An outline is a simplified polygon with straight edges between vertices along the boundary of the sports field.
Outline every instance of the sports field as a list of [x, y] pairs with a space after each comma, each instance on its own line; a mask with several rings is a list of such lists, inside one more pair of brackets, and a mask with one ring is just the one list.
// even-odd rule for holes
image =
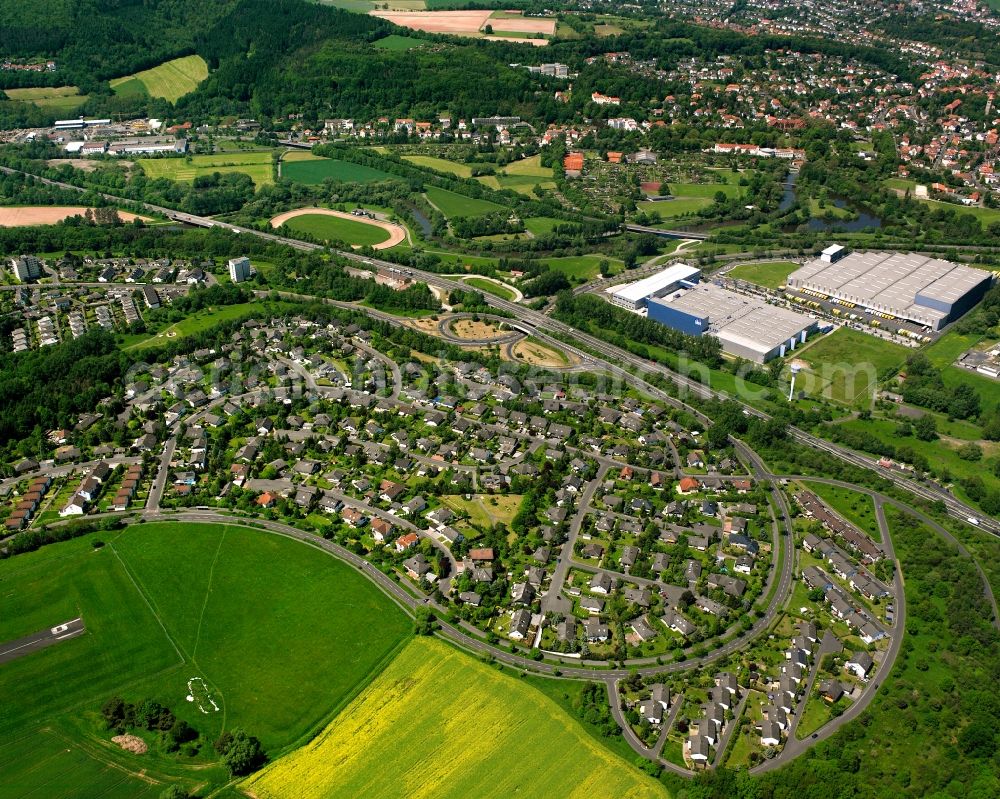
[[[259, 737], [273, 754], [296, 743], [325, 721], [396, 649], [411, 627], [407, 617], [366, 579], [341, 562], [309, 546], [257, 530], [213, 524], [152, 523], [132, 526], [120, 533], [101, 534], [105, 547], [92, 549], [93, 535], [0, 562], [0, 641], [10, 640], [79, 616], [88, 630], [85, 635], [4, 664], [0, 671], [0, 694], [4, 697], [0, 723], [0, 763], [21, 739], [52, 726], [80, 741], [96, 760], [137, 770], [129, 756], [111, 747], [90, 714], [112, 695], [121, 694], [127, 701], [155, 698], [200, 731], [204, 741], [211, 742], [224, 730], [240, 725]], [[45, 796], [98, 796], [78, 781], [81, 775], [100, 771], [96, 766], [48, 786]], [[152, 751], [141, 764], [156, 779], [160, 765], [173, 774], [179, 764]], [[17, 773], [28, 773], [45, 755], [43, 745], [36, 760], [22, 754], [17, 760]], [[184, 701], [193, 678], [205, 681], [196, 701]], [[207, 758], [198, 755], [191, 767], [203, 766]], [[190, 779], [204, 779], [196, 767]]]
[[111, 88], [117, 94], [147, 94], [152, 97], [162, 98], [174, 104], [182, 96], [195, 90], [208, 76], [208, 66], [200, 55], [190, 55], [165, 62], [150, 69], [109, 81]]
[[80, 94], [77, 86], [63, 86], [61, 87], [48, 87], [7, 89], [3, 90], [10, 100], [30, 103], [38, 107], [47, 109], [58, 114], [70, 113], [79, 107], [88, 100], [88, 96]]
[[787, 261], [776, 261], [739, 265], [728, 272], [727, 276], [735, 279], [742, 280], [776, 290], [780, 285], [784, 285], [789, 274], [801, 265]]
[[294, 150], [283, 155], [281, 167], [281, 177], [297, 182], [309, 185], [319, 184], [328, 179], [346, 182], [362, 183], [396, 179], [393, 175], [367, 166], [334, 159], [323, 158], [306, 151]]
[[257, 187], [273, 183], [271, 156], [271, 150], [236, 152], [191, 155], [183, 158], [169, 158], [139, 159], [137, 163], [151, 180], [163, 177], [180, 182], [191, 182], [198, 176], [211, 174], [216, 172], [225, 173], [237, 172], [247, 174]]
[[318, 799], [396, 797], [445, 799], [449, 797], [562, 797], [566, 799], [600, 797], [667, 797], [661, 785], [600, 745], [553, 701], [536, 690], [436, 640], [415, 637], [376, 680], [312, 742], [242, 783], [244, 789], [259, 799]]
[[490, 201], [470, 197], [429, 185], [426, 189], [426, 195], [429, 201], [448, 218], [459, 217], [475, 217], [502, 210], [503, 207]]
[[405, 231], [399, 224], [355, 216], [344, 212], [320, 208], [306, 208], [281, 214], [270, 221], [272, 228], [286, 225], [294, 231], [307, 234], [323, 241], [341, 241], [353, 246], [372, 246], [376, 249], [387, 249], [405, 240]]

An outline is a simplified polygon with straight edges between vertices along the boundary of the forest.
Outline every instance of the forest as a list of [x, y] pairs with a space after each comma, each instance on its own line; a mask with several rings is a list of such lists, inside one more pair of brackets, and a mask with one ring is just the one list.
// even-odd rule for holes
[[[40, 73], [0, 72], [0, 88], [30, 85], [75, 85], [91, 97], [83, 111], [92, 115], [118, 112], [192, 117], [251, 116], [266, 124], [292, 114], [310, 124], [329, 117], [373, 119], [380, 115], [434, 118], [443, 113], [463, 118], [484, 114], [510, 114], [545, 123], [563, 121], [584, 111], [602, 117], [609, 110], [590, 106], [591, 89], [617, 93], [628, 103], [645, 104], [664, 94], [662, 82], [585, 59], [612, 50], [628, 50], [638, 59], [655, 59], [666, 69], [682, 57], [733, 54], [752, 59], [770, 49], [791, 47], [804, 52], [854, 57], [907, 79], [915, 69], [889, 51], [796, 37], [753, 36], [661, 19], [650, 29], [610, 38], [589, 37], [556, 41], [542, 53], [513, 43], [469, 41], [408, 31], [407, 35], [428, 39], [434, 46], [399, 51], [371, 46], [396, 28], [389, 23], [367, 15], [350, 13], [302, 0], [219, 0], [201, 5], [174, 0], [0, 0], [0, 39], [12, 55], [56, 57], [57, 71]], [[113, 96], [107, 81], [191, 52], [204, 57], [211, 74], [198, 90], [180, 99], [176, 110], [160, 99]], [[538, 63], [544, 60], [564, 61], [579, 73], [577, 89], [569, 103], [556, 102], [549, 91], [539, 91], [539, 80], [510, 63]], [[27, 104], [0, 102], [0, 118], [37, 122], [47, 115]]]
[[128, 368], [128, 358], [117, 349], [116, 337], [96, 327], [79, 338], [54, 347], [27, 351], [17, 355], [0, 357], [0, 441], [13, 441], [27, 436], [37, 427], [48, 429], [76, 424], [76, 416], [97, 406], [98, 400], [109, 395], [114, 384]]

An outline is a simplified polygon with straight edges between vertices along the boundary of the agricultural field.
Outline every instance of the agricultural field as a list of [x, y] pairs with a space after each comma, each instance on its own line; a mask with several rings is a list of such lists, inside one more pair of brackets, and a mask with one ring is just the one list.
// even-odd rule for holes
[[[0, 763], [14, 759], [17, 741], [53, 728], [69, 740], [60, 743], [80, 765], [66, 765], [101, 780], [105, 765], [137, 771], [134, 757], [111, 747], [92, 714], [110, 695], [121, 694], [127, 701], [155, 698], [201, 732], [203, 740], [211, 742], [226, 728], [242, 726], [256, 734], [274, 755], [310, 734], [394, 652], [411, 628], [408, 619], [387, 597], [346, 565], [313, 548], [259, 531], [230, 525], [151, 523], [101, 535], [106, 544], [95, 549], [95, 534], [0, 562], [0, 641], [13, 639], [79, 616], [87, 626], [85, 635], [4, 664], [0, 676], [5, 711], [0, 717]], [[193, 780], [206, 780], [204, 755], [197, 756], [189, 767], [159, 753], [154, 746], [142, 765], [149, 777], [180, 771]], [[39, 738], [38, 755], [16, 757], [22, 774], [42, 764], [49, 744]], [[142, 795], [140, 783], [109, 792], [108, 797]], [[184, 701], [191, 681], [200, 683], [195, 701]], [[75, 753], [77, 740], [97, 764]], [[79, 781], [67, 796], [80, 797]], [[117, 779], [127, 786], [126, 774], [116, 771]]]
[[877, 387], [876, 378], [890, 369], [902, 366], [909, 351], [906, 347], [851, 329], [843, 327], [794, 352], [794, 358], [807, 364], [797, 379], [796, 387], [811, 396], [822, 396], [837, 402], [849, 405], [870, 400]]
[[799, 268], [799, 264], [787, 261], [777, 261], [761, 263], [743, 264], [736, 267], [727, 273], [728, 277], [738, 280], [742, 280], [775, 290], [780, 286], [784, 285], [789, 274]]
[[60, 87], [51, 87], [6, 89], [2, 91], [13, 101], [29, 103], [43, 109], [47, 109], [58, 115], [68, 114], [80, 107], [89, 99], [87, 95], [81, 95], [77, 86], [64, 86]]
[[317, 214], [305, 214], [288, 220], [285, 225], [294, 231], [306, 234], [322, 241], [342, 241], [350, 245], [362, 246], [379, 244], [389, 240], [390, 233], [379, 227], [351, 219]]
[[426, 189], [426, 195], [429, 201], [447, 218], [460, 217], [475, 217], [498, 211], [504, 210], [502, 206], [487, 200], [473, 198], [444, 189], [428, 185]]
[[200, 55], [190, 55], [168, 61], [153, 68], [109, 81], [110, 85], [115, 94], [126, 95], [140, 94], [167, 100], [173, 104], [181, 97], [195, 90], [208, 76], [208, 66]]
[[[76, 216], [84, 216], [89, 208], [82, 206], [0, 206], [0, 227], [14, 227], [56, 224], [68, 218]], [[118, 210], [118, 216], [124, 222], [129, 222], [141, 217], [144, 221], [153, 221], [148, 217], [142, 217], [127, 211]]]
[[216, 172], [225, 173], [237, 172], [247, 174], [258, 188], [273, 183], [271, 150], [190, 155], [182, 158], [148, 158], [140, 159], [136, 162], [150, 179], [165, 178], [179, 182], [191, 182], [198, 176], [211, 174]]
[[493, 189], [510, 189], [526, 195], [532, 195], [536, 186], [546, 189], [555, 188], [552, 168], [541, 166], [539, 154], [506, 165], [495, 175], [482, 176], [476, 179]]
[[76, 799], [82, 796], [80, 788], [86, 786], [87, 796], [98, 796], [102, 799], [155, 799], [162, 793], [163, 785], [123, 770], [92, 755], [86, 747], [65, 738], [53, 730], [41, 730], [0, 745], [0, 771], [3, 775], [3, 785], [0, 792], [5, 799], [27, 799], [38, 796], [40, 785], [44, 785], [45, 799]]
[[664, 787], [595, 741], [574, 719], [543, 694], [434, 639], [415, 637], [397, 657], [316, 739], [245, 781], [242, 787], [259, 799], [336, 799], [340, 797], [436, 797], [560, 796], [569, 799], [597, 796], [629, 797], [633, 799], [667, 796]]
[[441, 172], [454, 175], [461, 178], [469, 178], [472, 174], [472, 168], [470, 165], [432, 156], [420, 155], [403, 155], [402, 159], [417, 166], [431, 169]]
[[344, 161], [316, 156], [307, 151], [293, 150], [283, 156], [281, 164], [281, 176], [292, 181], [309, 185], [319, 184], [328, 179], [344, 182], [352, 182], [363, 183], [396, 179], [394, 175], [366, 166]]

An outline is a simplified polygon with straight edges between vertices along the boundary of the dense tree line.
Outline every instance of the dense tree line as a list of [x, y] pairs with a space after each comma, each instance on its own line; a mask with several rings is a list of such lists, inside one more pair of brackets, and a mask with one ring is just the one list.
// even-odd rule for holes
[[502, 211], [498, 211], [479, 216], [455, 217], [450, 222], [452, 230], [456, 236], [467, 239], [490, 235], [523, 233], [525, 229], [523, 222]]
[[612, 343], [634, 352], [642, 357], [649, 357], [648, 352], [643, 356], [635, 345], [650, 345], [663, 348], [672, 353], [685, 353], [694, 360], [716, 367], [721, 361], [721, 345], [718, 339], [712, 336], [689, 336], [659, 323], [616, 307], [598, 297], [586, 293], [575, 297], [568, 292], [563, 292], [558, 298], [554, 316], [561, 321], [605, 339]]
[[522, 292], [525, 297], [531, 298], [541, 296], [552, 296], [571, 287], [568, 278], [560, 271], [550, 269], [542, 272], [536, 277], [526, 282], [522, 287]]

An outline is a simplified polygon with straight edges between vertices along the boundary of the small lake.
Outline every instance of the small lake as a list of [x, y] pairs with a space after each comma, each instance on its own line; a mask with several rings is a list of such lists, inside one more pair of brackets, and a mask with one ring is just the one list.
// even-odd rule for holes
[[[810, 218], [806, 225], [808, 230], [816, 232], [838, 231], [851, 232], [857, 232], [872, 228], [881, 228], [882, 220], [878, 217], [840, 197], [833, 197], [828, 201], [838, 208], [849, 210], [857, 216], [849, 220], [837, 219]], [[799, 173], [793, 170], [783, 185], [784, 191], [779, 207], [779, 211], [787, 211], [796, 203], [797, 199], [796, 181]]]

